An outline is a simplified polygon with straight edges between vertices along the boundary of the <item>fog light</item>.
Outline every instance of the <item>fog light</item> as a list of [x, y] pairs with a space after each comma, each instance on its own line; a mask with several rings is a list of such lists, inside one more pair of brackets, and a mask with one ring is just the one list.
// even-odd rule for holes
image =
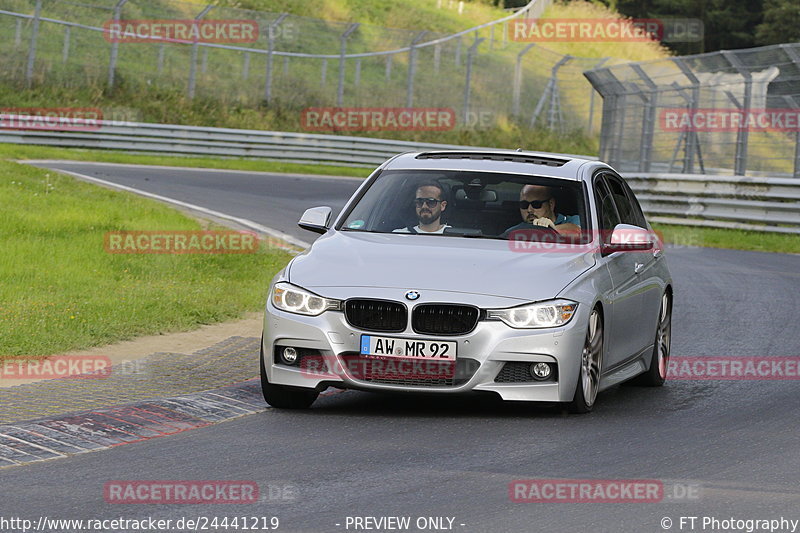
[[298, 354], [296, 349], [292, 347], [285, 347], [282, 353], [282, 358], [285, 363], [290, 365], [295, 363], [298, 358]]
[[549, 364], [540, 362], [538, 363], [533, 363], [530, 368], [530, 373], [534, 378], [542, 380], [546, 379], [550, 376], [551, 372], [551, 368]]

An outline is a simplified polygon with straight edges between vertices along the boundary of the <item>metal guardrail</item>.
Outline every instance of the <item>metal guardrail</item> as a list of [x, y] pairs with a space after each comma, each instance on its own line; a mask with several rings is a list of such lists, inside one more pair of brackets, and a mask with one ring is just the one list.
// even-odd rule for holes
[[[360, 137], [142, 123], [106, 123], [83, 126], [86, 131], [44, 130], [16, 130], [0, 127], [0, 142], [91, 149], [111, 149], [156, 154], [258, 158], [287, 162], [373, 168], [397, 153], [420, 150], [455, 149], [476, 149], [472, 147], [446, 144], [423, 143]], [[783, 233], [800, 234], [800, 180], [790, 178], [727, 176], [657, 173], [623, 173], [651, 221], [659, 223], [743, 229]], [[10, 119], [20, 121], [35, 118], [0, 114], [0, 125]], [[74, 119], [52, 119], [67, 126], [75, 127]]]
[[[81, 131], [49, 129], [33, 130], [17, 130], [0, 128], [0, 142], [91, 149], [111, 149], [160, 154], [262, 158], [287, 162], [373, 168], [397, 153], [429, 149], [459, 149], [463, 146], [344, 136], [251, 130], [143, 123], [104, 123], [98, 127], [94, 125], [80, 125]], [[0, 121], [10, 120], [18, 124], [24, 121], [30, 122], [34, 117], [0, 114]], [[74, 128], [74, 120], [59, 118], [51, 121]]]
[[800, 179], [786, 178], [700, 175], [684, 174], [662, 174], [624, 173], [624, 177], [634, 191], [650, 221], [660, 223], [761, 231], [779, 233], [800, 234]]

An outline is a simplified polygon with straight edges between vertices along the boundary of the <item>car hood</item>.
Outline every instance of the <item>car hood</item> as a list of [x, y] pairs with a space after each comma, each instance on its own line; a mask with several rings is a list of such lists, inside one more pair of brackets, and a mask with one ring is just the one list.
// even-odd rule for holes
[[468, 238], [403, 234], [387, 234], [332, 231], [316, 240], [311, 248], [293, 260], [288, 270], [288, 282], [313, 290], [328, 287], [362, 287], [445, 291], [489, 295], [523, 301], [538, 301], [554, 297], [573, 280], [595, 264], [594, 253], [586, 249], [554, 252], [523, 252], [513, 249], [508, 241]]

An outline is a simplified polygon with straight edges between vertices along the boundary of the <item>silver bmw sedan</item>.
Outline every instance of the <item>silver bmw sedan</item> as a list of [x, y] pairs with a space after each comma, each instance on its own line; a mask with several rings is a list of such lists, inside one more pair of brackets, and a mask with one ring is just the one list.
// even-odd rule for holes
[[308, 250], [294, 258], [272, 281], [266, 306], [260, 362], [264, 400], [277, 408], [308, 408], [325, 388], [452, 394], [471, 392], [491, 393], [510, 401], [558, 402], [575, 414], [592, 411], [599, 391], [629, 380], [648, 387], [664, 384], [670, 349], [673, 286], [660, 239], [650, 227], [631, 189], [613, 169], [602, 162], [551, 154], [516, 151], [438, 151], [397, 155], [377, 168], [352, 197], [334, 222], [329, 207], [309, 208], [299, 221], [300, 227], [322, 234]]

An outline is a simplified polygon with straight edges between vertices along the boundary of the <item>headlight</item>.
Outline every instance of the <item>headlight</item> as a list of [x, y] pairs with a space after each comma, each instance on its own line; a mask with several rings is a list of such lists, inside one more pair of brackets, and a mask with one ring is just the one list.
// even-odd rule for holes
[[300, 288], [285, 282], [280, 282], [275, 284], [270, 294], [270, 298], [274, 306], [281, 310], [293, 313], [305, 315], [316, 316], [327, 310], [341, 310], [341, 302], [337, 300], [324, 298]]
[[578, 303], [566, 300], [554, 300], [543, 302], [504, 309], [493, 309], [487, 310], [487, 319], [499, 319], [514, 328], [544, 328], [560, 326], [569, 322], [577, 309]]

